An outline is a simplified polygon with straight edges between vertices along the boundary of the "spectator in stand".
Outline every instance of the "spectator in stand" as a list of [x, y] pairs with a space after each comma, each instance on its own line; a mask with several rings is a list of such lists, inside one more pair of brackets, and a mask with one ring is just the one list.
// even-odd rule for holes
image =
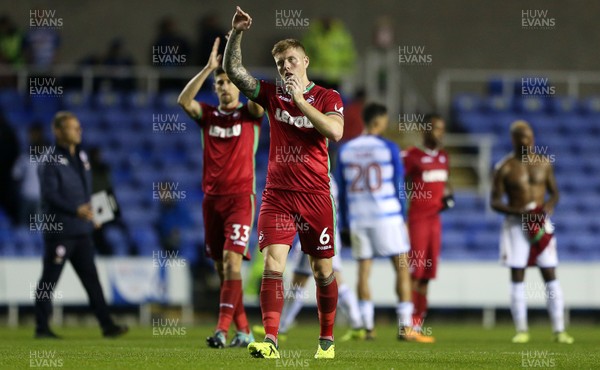
[[[215, 13], [210, 13], [202, 18], [199, 23], [198, 31], [199, 35], [197, 65], [204, 65], [209, 59], [214, 40], [219, 37], [223, 37], [227, 32], [220, 24], [218, 18]], [[223, 55], [225, 44], [223, 41], [219, 46], [218, 54]]]
[[[23, 47], [26, 63], [31, 66], [44, 68], [45, 67], [49, 67], [56, 63], [58, 56], [58, 52], [61, 42], [60, 33], [54, 28], [44, 27], [38, 26], [40, 27], [31, 27], [24, 37]], [[41, 16], [41, 10], [38, 9], [37, 13], [40, 18]], [[44, 22], [40, 21], [40, 25]]]
[[22, 50], [23, 38], [22, 34], [7, 15], [2, 15], [0, 18], [0, 64], [16, 66], [22, 64], [23, 60]]
[[[134, 59], [125, 51], [123, 39], [115, 38], [111, 42], [105, 56], [100, 60], [100, 64], [111, 67], [124, 67], [126, 70], [134, 65]], [[117, 68], [116, 72], [117, 75], [106, 79], [102, 82], [110, 84], [110, 88], [117, 90], [124, 90], [131, 91], [135, 86], [135, 79], [131, 77], [131, 73], [127, 73], [125, 69], [121, 74]]]
[[[159, 24], [158, 34], [151, 47], [152, 57], [152, 65], [160, 67], [175, 67], [190, 64], [190, 44], [186, 38], [181, 34], [177, 28], [175, 20], [171, 17], [164, 17]], [[175, 78], [165, 78], [160, 81], [160, 89], [181, 89], [182, 81]]]
[[352, 36], [341, 20], [328, 16], [311, 22], [308, 31], [304, 36], [302, 42], [306, 50], [306, 55], [310, 55], [310, 67], [313, 72], [320, 79], [312, 79], [316, 84], [328, 88], [338, 89], [343, 76], [354, 72], [356, 56], [356, 52]]

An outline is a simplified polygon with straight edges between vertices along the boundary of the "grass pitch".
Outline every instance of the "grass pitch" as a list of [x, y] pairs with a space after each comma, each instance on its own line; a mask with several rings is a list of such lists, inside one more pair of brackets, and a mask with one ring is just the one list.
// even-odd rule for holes
[[[533, 326], [530, 331], [532, 339], [530, 343], [522, 345], [511, 344], [510, 339], [514, 333], [512, 326], [501, 326], [491, 330], [485, 330], [475, 325], [433, 325], [431, 331], [438, 341], [434, 344], [403, 343], [395, 339], [396, 329], [393, 325], [377, 327], [377, 339], [373, 341], [336, 342], [336, 358], [332, 360], [313, 360], [317, 345], [318, 325], [298, 325], [291, 330], [286, 341], [280, 343], [281, 360], [256, 359], [249, 356], [246, 349], [236, 348], [219, 350], [207, 348], [204, 339], [213, 330], [213, 326], [187, 327], [158, 331], [151, 328], [134, 328], [124, 337], [117, 339], [102, 339], [98, 328], [58, 328], [56, 332], [63, 336], [63, 340], [34, 340], [32, 327], [14, 329], [0, 328], [0, 369], [21, 369], [35, 367], [74, 369], [228, 369], [300, 368], [355, 369], [467, 369], [480, 368], [503, 369], [542, 368], [589, 369], [600, 368], [600, 331], [595, 326], [572, 326], [568, 332], [575, 337], [575, 345], [561, 345], [552, 342], [549, 326]], [[345, 329], [340, 327], [335, 329], [338, 337], [343, 335]]]

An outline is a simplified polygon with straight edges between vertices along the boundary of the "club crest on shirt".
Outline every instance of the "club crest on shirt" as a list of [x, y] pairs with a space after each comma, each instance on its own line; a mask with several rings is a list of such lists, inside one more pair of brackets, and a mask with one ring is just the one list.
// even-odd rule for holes
[[91, 168], [88, 158], [88, 157], [85, 151], [80, 151], [79, 154], [80, 159], [82, 162], [86, 171], [89, 171]]

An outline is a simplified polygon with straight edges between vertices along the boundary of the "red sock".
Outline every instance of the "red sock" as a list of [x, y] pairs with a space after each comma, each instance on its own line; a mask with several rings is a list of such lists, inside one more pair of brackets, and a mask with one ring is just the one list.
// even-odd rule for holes
[[260, 304], [261, 308], [263, 325], [266, 333], [266, 338], [273, 340], [276, 344], [280, 320], [280, 318], [284, 303], [284, 296], [283, 277], [281, 272], [269, 270], [264, 270], [262, 278], [260, 296]]
[[422, 327], [426, 313], [427, 309], [427, 297], [419, 292], [412, 290], [412, 296], [414, 308], [412, 319], [413, 325], [414, 326]]
[[247, 334], [249, 333], [249, 326], [243, 302], [243, 293], [244, 292], [240, 291], [239, 298], [234, 314], [234, 320], [237, 330], [238, 331], [243, 332]]
[[320, 325], [320, 339], [326, 339], [333, 340], [333, 330], [335, 319], [338, 296], [338, 288], [336, 280], [332, 275], [333, 279], [326, 285], [320, 285], [317, 282], [316, 292], [317, 290], [317, 299], [318, 313]]
[[221, 289], [220, 296], [219, 317], [217, 326], [217, 330], [223, 331], [226, 335], [228, 331], [237, 305], [239, 300], [239, 296], [241, 293], [241, 280], [224, 280]]

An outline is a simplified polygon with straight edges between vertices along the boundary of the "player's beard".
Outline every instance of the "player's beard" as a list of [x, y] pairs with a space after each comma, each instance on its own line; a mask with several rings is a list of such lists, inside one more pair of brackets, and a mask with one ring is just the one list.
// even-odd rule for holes
[[221, 99], [220, 99], [222, 104], [225, 105], [226, 105], [230, 104], [233, 100], [233, 95], [229, 93], [225, 93], [221, 95]]

